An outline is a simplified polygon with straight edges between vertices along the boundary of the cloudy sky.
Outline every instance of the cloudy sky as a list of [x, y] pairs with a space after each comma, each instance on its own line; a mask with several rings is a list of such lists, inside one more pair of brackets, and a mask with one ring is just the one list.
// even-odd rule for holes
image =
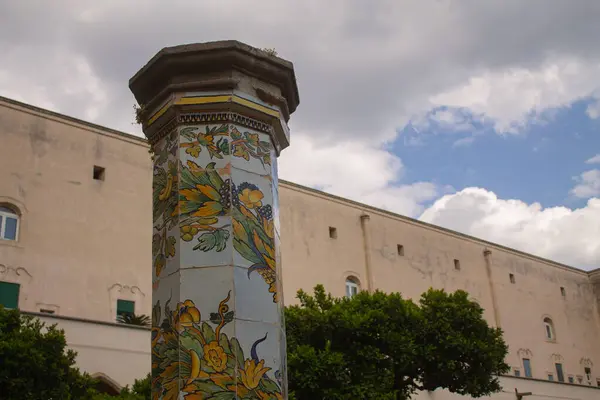
[[346, 0], [176, 1], [166, 1], [0, 0], [0, 95], [6, 96], [127, 132], [141, 134], [133, 123], [133, 98], [127, 87], [128, 79], [163, 46], [234, 38], [260, 48], [272, 48], [295, 65], [302, 103], [291, 120], [292, 144], [281, 156], [280, 171], [282, 178], [586, 269], [600, 267], [600, 1], [544, 0], [452, 0], [386, 1]]

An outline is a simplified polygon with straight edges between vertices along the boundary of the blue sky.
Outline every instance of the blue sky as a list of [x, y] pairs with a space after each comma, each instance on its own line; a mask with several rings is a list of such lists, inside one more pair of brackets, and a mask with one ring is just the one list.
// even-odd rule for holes
[[[569, 195], [569, 191], [574, 185], [573, 177], [591, 168], [585, 162], [600, 151], [600, 119], [591, 119], [585, 112], [591, 100], [585, 99], [555, 111], [544, 123], [530, 125], [517, 134], [499, 134], [489, 125], [474, 122], [472, 129], [458, 133], [434, 124], [428, 129], [416, 129], [410, 124], [401, 129], [398, 138], [387, 147], [408, 165], [404, 178], [405, 182], [434, 181], [451, 186], [457, 190], [472, 186], [486, 188], [502, 198], [520, 199], [528, 203], [539, 202], [544, 207], [564, 206], [575, 208], [584, 206], [588, 200]], [[461, 145], [454, 144], [463, 138], [473, 138], [472, 142]]]

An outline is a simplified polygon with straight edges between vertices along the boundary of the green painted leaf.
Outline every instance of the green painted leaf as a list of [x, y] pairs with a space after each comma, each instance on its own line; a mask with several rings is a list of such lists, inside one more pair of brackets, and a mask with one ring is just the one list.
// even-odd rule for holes
[[260, 382], [260, 386], [261, 386], [263, 390], [269, 393], [280, 393], [281, 391], [277, 383], [276, 383], [265, 375], [261, 380]]
[[217, 325], [221, 322], [221, 318], [219, 314], [217, 313], [210, 313], [210, 322], [216, 325]]
[[209, 399], [220, 400], [235, 400], [236, 396], [236, 393], [231, 391], [224, 391], [213, 394], [211, 397], [207, 398]]
[[223, 349], [224, 349], [225, 353], [230, 354], [232, 353], [229, 342], [227, 336], [223, 333], [220, 334], [219, 343]]
[[186, 333], [184, 333], [179, 336], [180, 340], [180, 344], [181, 348], [185, 349], [186, 351], [193, 350], [201, 357], [203, 357], [203, 346], [201, 342], [196, 339], [198, 338]]
[[203, 321], [202, 326], [202, 332], [205, 339], [207, 343], [211, 342], [215, 340], [215, 335], [214, 331], [210, 325]]
[[239, 239], [234, 237], [233, 240], [234, 249], [245, 259], [254, 263], [261, 263], [262, 261], [252, 250], [246, 243]]
[[231, 132], [230, 135], [233, 140], [238, 140], [242, 138], [241, 132], [234, 127]]
[[229, 311], [224, 315], [224, 319], [225, 323], [229, 323], [233, 321], [234, 315], [234, 311]]
[[[195, 393], [200, 392], [205, 395], [210, 395], [210, 393], [213, 393], [218, 391], [222, 391], [222, 388], [215, 384], [211, 381], [210, 380], [202, 381], [198, 379], [197, 379], [189, 386], [195, 388]], [[208, 398], [210, 397], [205, 397]]]
[[214, 249], [218, 252], [223, 251], [226, 247], [227, 241], [230, 235], [228, 230], [224, 229], [219, 229], [214, 231], [205, 233], [198, 237], [198, 244], [192, 249], [194, 250], [209, 251]]
[[196, 137], [194, 130], [197, 128], [191, 127], [180, 128], [179, 134], [185, 138], [189, 141], [194, 141]]
[[222, 134], [227, 133], [228, 131], [228, 126], [227, 124], [223, 124], [217, 128], [215, 132], [215, 133]]
[[225, 155], [229, 155], [229, 143], [227, 139], [225, 138], [220, 138], [217, 142], [216, 147]]
[[153, 256], [156, 256], [160, 250], [161, 240], [161, 235], [157, 233], [153, 235], [152, 244], [152, 252]]
[[174, 236], [169, 236], [166, 241], [165, 248], [166, 255], [170, 257], [174, 257], [176, 252], [175, 248], [176, 240]]
[[233, 354], [235, 355], [237, 362], [239, 367], [242, 367], [244, 362], [244, 354], [242, 349], [237, 338], [232, 338], [230, 341], [230, 345], [232, 353]]
[[268, 151], [272, 149], [272, 146], [270, 142], [266, 141], [260, 141], [259, 144], [260, 148], [264, 150], [264, 151]]

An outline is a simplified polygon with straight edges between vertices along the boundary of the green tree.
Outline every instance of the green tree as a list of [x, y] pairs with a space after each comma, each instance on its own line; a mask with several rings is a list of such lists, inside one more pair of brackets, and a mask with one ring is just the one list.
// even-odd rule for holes
[[68, 400], [73, 399], [82, 400], [91, 399], [94, 393], [95, 381], [74, 367], [76, 354], [73, 350], [66, 350], [66, 343], [64, 332], [54, 325], [47, 326], [38, 319], [31, 316], [23, 315], [17, 310], [8, 310], [0, 305], [0, 390], [3, 398], [15, 400], [52, 399]]
[[407, 400], [416, 390], [432, 390], [444, 388], [456, 393], [479, 397], [501, 390], [497, 375], [507, 372], [509, 368], [504, 362], [508, 349], [503, 339], [501, 330], [489, 326], [483, 318], [483, 310], [477, 303], [470, 300], [466, 292], [460, 291], [450, 294], [440, 290], [430, 290], [423, 294], [418, 304], [402, 298], [398, 293], [362, 292], [351, 298], [333, 298], [319, 285], [312, 296], [302, 291], [297, 293], [301, 305], [286, 307], [286, 319], [289, 387], [294, 400], [346, 399], [350, 398]]
[[120, 394], [116, 396], [111, 396], [106, 394], [94, 396], [94, 400], [151, 400], [151, 377], [149, 373], [145, 378], [141, 379], [136, 379], [131, 389], [128, 387], [123, 388]]

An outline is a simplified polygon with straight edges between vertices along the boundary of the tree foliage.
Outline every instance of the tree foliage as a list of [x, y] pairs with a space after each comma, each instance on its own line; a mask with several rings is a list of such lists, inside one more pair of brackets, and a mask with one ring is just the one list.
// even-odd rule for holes
[[47, 326], [38, 319], [31, 316], [23, 315], [17, 310], [8, 310], [0, 305], [0, 390], [3, 398], [15, 400], [46, 399], [57, 399], [66, 400], [75, 399], [82, 400], [91, 399], [95, 382], [89, 375], [80, 373], [78, 369], [74, 367], [76, 354], [73, 350], [66, 350], [66, 343], [64, 332], [54, 325]]
[[508, 351], [500, 329], [489, 327], [483, 316], [483, 309], [463, 291], [452, 293], [431, 289], [423, 294], [418, 304], [403, 298], [398, 293], [386, 294], [378, 291], [374, 293], [362, 292], [351, 298], [333, 298], [319, 285], [312, 296], [302, 291], [297, 293], [301, 305], [286, 307], [286, 319], [289, 387], [295, 400], [332, 400], [353, 398], [368, 399], [407, 399], [417, 390], [433, 390], [443, 388], [455, 393], [480, 397], [501, 390], [497, 376], [507, 372], [509, 368], [504, 359]]
[[106, 395], [108, 394], [99, 395], [95, 396], [93, 400], [151, 400], [151, 377], [149, 373], [145, 378], [141, 379], [136, 379], [132, 387], [133, 388], [126, 387], [122, 389], [120, 394], [116, 396]]

